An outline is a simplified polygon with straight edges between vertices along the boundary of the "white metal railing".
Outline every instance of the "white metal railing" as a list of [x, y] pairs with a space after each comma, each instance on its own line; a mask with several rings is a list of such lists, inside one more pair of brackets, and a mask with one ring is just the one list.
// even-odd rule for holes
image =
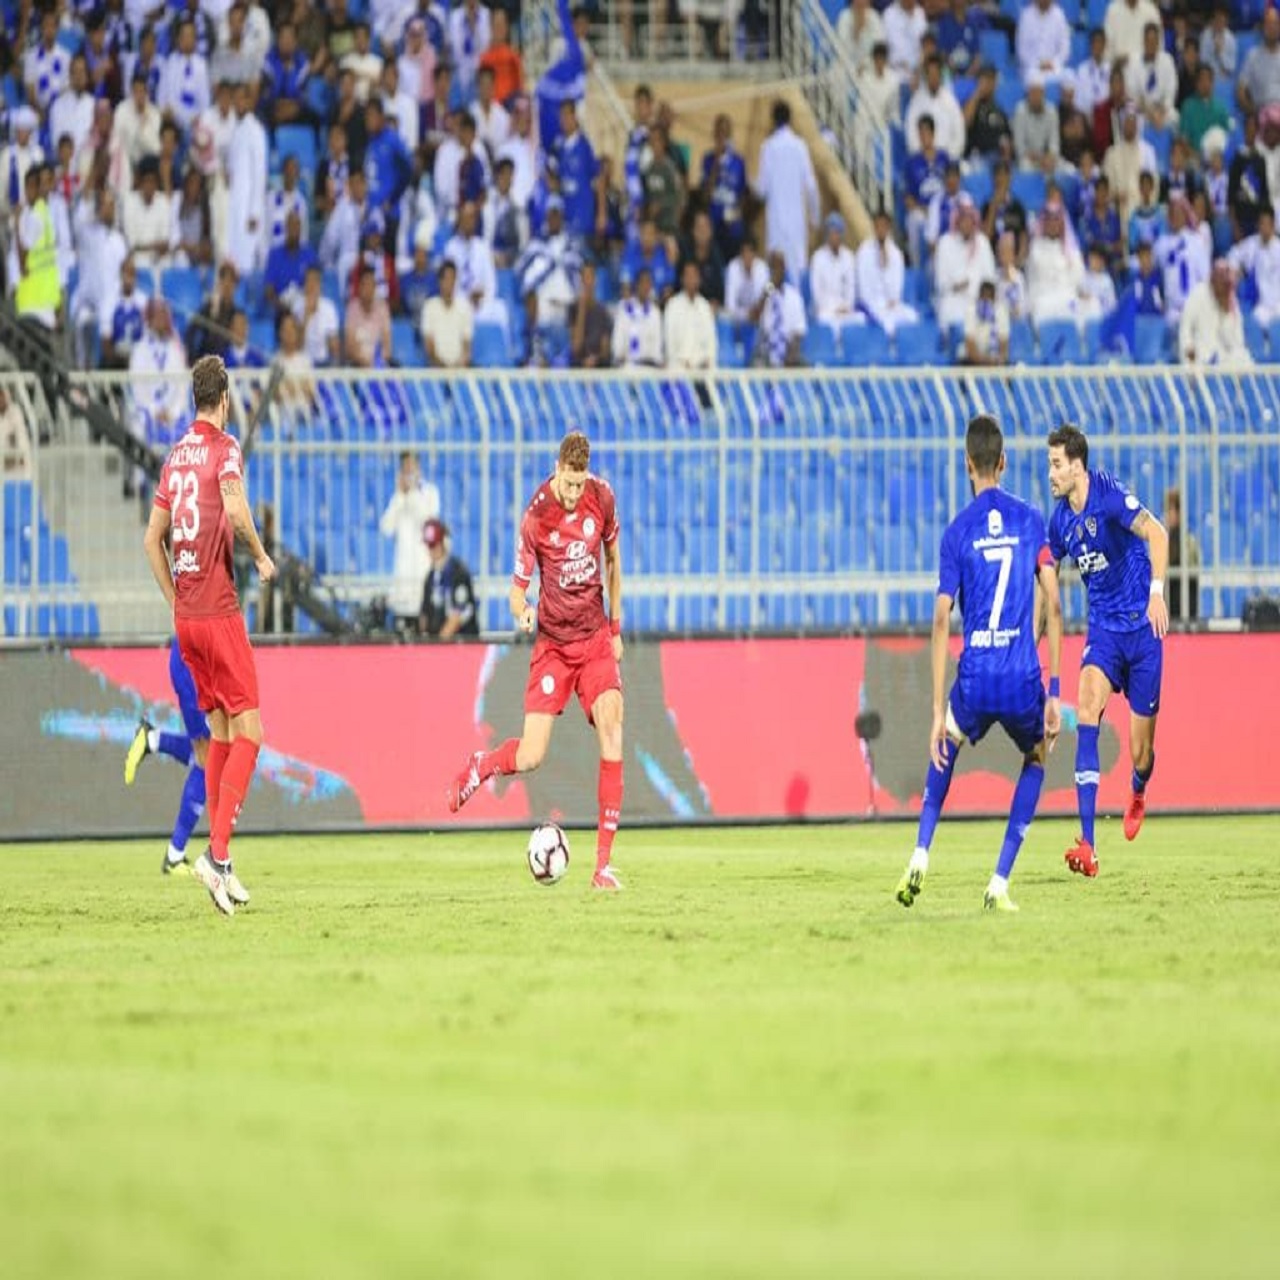
[[[1167, 488], [1181, 491], [1187, 525], [1201, 545], [1200, 615], [1221, 621], [1238, 618], [1245, 593], [1280, 589], [1280, 373], [1207, 375], [1154, 369], [724, 373], [696, 382], [644, 375], [511, 372], [317, 374], [315, 403], [304, 409], [273, 404], [250, 460], [250, 492], [259, 509], [270, 505], [278, 543], [309, 561], [340, 603], [352, 610], [390, 589], [393, 545], [378, 530], [402, 450], [411, 450], [439, 492], [456, 550], [476, 574], [485, 628], [503, 631], [512, 542], [523, 505], [552, 468], [562, 432], [580, 426], [593, 440], [593, 464], [617, 489], [624, 527], [628, 626], [640, 630], [799, 630], [926, 624], [942, 528], [968, 497], [961, 454], [964, 426], [979, 409], [994, 411], [1007, 430], [1008, 487], [1048, 510], [1044, 435], [1067, 419], [1089, 432], [1096, 465], [1116, 471], [1159, 514]], [[144, 507], [122, 497], [124, 477], [116, 451], [61, 427], [48, 445], [31, 440], [32, 511], [16, 520], [21, 486], [3, 486], [5, 632], [76, 632], [91, 604], [102, 635], [155, 634], [165, 622], [139, 549]], [[0, 379], [39, 422], [39, 388], [29, 376]], [[92, 374], [82, 384], [126, 393], [127, 376]], [[235, 376], [237, 404], [262, 381]], [[1073, 619], [1084, 617], [1078, 590], [1069, 599]], [[43, 562], [53, 553], [64, 561], [57, 573]]]
[[781, 47], [783, 64], [789, 80], [806, 83], [805, 93], [821, 126], [829, 133], [835, 151], [868, 207], [873, 210], [881, 203], [893, 214], [892, 149], [888, 126], [861, 106], [854, 64], [827, 17], [820, 0], [789, 0], [784, 10]]

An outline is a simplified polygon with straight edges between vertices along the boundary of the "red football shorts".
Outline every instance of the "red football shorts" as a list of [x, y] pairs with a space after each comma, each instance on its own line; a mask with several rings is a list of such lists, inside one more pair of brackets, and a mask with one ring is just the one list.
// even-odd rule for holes
[[260, 707], [255, 663], [242, 616], [238, 612], [221, 616], [176, 619], [176, 633], [181, 653], [193, 676], [201, 710], [208, 712], [216, 709], [232, 716]]
[[576, 692], [589, 723], [593, 723], [592, 708], [599, 695], [611, 690], [622, 691], [620, 668], [613, 654], [611, 632], [607, 624], [590, 637], [563, 645], [540, 639], [533, 648], [524, 706], [525, 712], [561, 715], [571, 694]]

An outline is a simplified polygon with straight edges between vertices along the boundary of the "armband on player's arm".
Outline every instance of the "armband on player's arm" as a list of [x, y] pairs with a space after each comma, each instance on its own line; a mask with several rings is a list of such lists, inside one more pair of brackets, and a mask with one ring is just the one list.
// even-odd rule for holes
[[1056, 676], [1052, 676], [1049, 680], [1048, 691], [1048, 697], [1053, 698], [1060, 698], [1060, 677]]
[[621, 634], [622, 624], [620, 617], [612, 617], [610, 620], [610, 631], [612, 636], [618, 636]]
[[1149, 595], [1164, 597], [1164, 581], [1160, 578], [1153, 578], [1150, 584]]

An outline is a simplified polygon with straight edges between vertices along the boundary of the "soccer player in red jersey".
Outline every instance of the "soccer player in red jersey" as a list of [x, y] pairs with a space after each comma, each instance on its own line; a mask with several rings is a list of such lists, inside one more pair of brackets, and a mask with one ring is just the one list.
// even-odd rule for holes
[[236, 532], [247, 542], [263, 582], [272, 579], [276, 569], [258, 537], [244, 487], [240, 445], [226, 430], [229, 412], [229, 385], [225, 365], [219, 356], [198, 359], [191, 373], [197, 418], [170, 452], [162, 470], [144, 542], [147, 558], [164, 597], [173, 610], [178, 645], [195, 681], [200, 709], [207, 713], [211, 735], [206, 764], [207, 798], [211, 833], [209, 847], [193, 867], [219, 911], [229, 916], [250, 897], [233, 871], [229, 848], [231, 834], [252, 779], [262, 739], [256, 670], [234, 584], [232, 552]]
[[[474, 753], [448, 790], [449, 809], [456, 813], [488, 777], [534, 771], [545, 758], [554, 722], [575, 692], [596, 732], [600, 747], [597, 852], [593, 886], [610, 891], [622, 887], [610, 864], [623, 796], [622, 736], [623, 704], [620, 665], [624, 647], [621, 635], [621, 567], [615, 494], [606, 482], [588, 471], [590, 445], [583, 433], [571, 432], [562, 440], [554, 474], [537, 490], [521, 522], [514, 575], [509, 600], [512, 613], [523, 632], [539, 631], [531, 659], [522, 736], [506, 740], [495, 751]], [[535, 568], [541, 573], [541, 598], [535, 603], [527, 595]], [[602, 559], [609, 607], [606, 618], [601, 577]]]

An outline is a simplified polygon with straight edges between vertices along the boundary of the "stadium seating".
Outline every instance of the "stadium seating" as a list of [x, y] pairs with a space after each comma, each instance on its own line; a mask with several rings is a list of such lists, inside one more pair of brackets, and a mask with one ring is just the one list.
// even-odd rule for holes
[[99, 622], [96, 607], [79, 598], [77, 580], [71, 568], [67, 538], [52, 533], [29, 481], [6, 480], [3, 485], [3, 538], [4, 634], [11, 637], [24, 634], [65, 638], [98, 636]]

